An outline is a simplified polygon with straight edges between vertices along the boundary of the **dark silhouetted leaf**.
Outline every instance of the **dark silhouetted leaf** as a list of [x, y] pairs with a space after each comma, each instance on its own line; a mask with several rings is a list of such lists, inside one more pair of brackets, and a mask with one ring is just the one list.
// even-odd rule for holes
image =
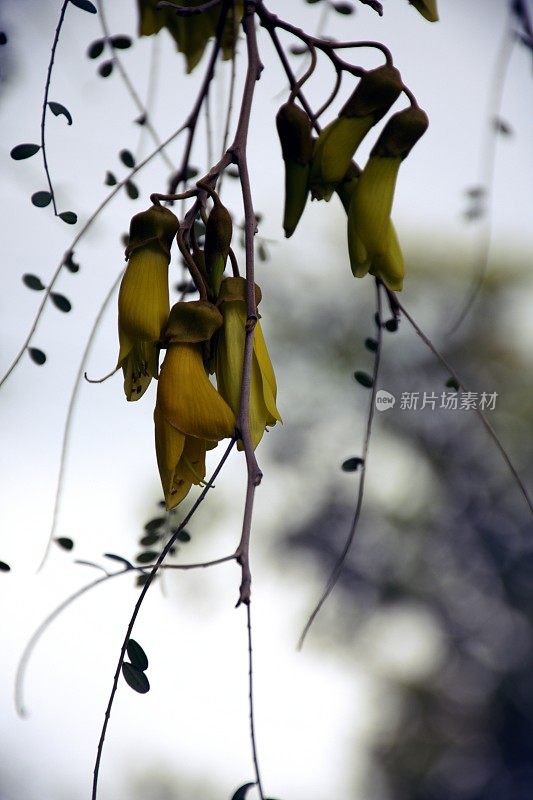
[[129, 235], [128, 233], [124, 233], [121, 237], [121, 241], [124, 247], [126, 248], [129, 244]]
[[129, 686], [135, 691], [142, 694], [148, 692], [150, 688], [149, 682], [144, 672], [127, 662], [122, 664], [122, 672], [125, 679]]
[[80, 267], [78, 263], [73, 260], [74, 252], [70, 250], [66, 255], [63, 264], [70, 272], [75, 273], [79, 271]]
[[144, 525], [144, 530], [152, 532], [160, 528], [166, 521], [166, 517], [157, 517], [152, 519]]
[[109, 186], [113, 186], [117, 184], [117, 180], [113, 173], [109, 171], [107, 171], [104, 183]]
[[144, 547], [152, 546], [158, 542], [161, 537], [161, 534], [155, 533], [151, 533], [142, 537], [140, 540], [140, 545]]
[[289, 51], [292, 55], [297, 56], [301, 56], [307, 53], [309, 51], [308, 50], [307, 46], [303, 45], [294, 45], [290, 46]]
[[125, 188], [129, 198], [134, 200], [139, 198], [139, 191], [136, 185], [132, 181], [128, 180], [125, 184]]
[[373, 385], [373, 378], [368, 374], [362, 371], [357, 371], [353, 374], [356, 381], [366, 388], [371, 388]]
[[194, 294], [197, 290], [195, 284], [191, 281], [182, 281], [176, 285], [175, 290], [183, 294]]
[[45, 289], [45, 287], [38, 276], [31, 274], [25, 274], [22, 276], [22, 280], [25, 285], [32, 290], [41, 291]]
[[11, 570], [11, 568], [6, 562], [0, 561], [0, 571], [5, 572], [7, 572]]
[[89, 46], [87, 50], [87, 56], [91, 59], [95, 59], [99, 57], [102, 53], [104, 49], [105, 40], [99, 39], [92, 42]]
[[120, 49], [128, 49], [132, 44], [132, 40], [129, 36], [123, 35], [116, 35], [111, 37], [111, 43], [115, 48]]
[[133, 154], [128, 150], [124, 149], [120, 151], [119, 156], [120, 159], [125, 166], [131, 169], [135, 167], [135, 160]]
[[474, 221], [481, 218], [481, 217], [485, 216], [485, 210], [480, 206], [475, 206], [467, 210], [464, 214], [464, 218], [468, 221]]
[[28, 351], [31, 358], [35, 363], [39, 365], [43, 365], [46, 361], [46, 357], [45, 353], [41, 350], [37, 348], [29, 347]]
[[156, 560], [159, 555], [158, 551], [148, 550], [149, 551], [144, 551], [138, 554], [135, 559], [138, 563], [143, 564], [152, 562]]
[[[150, 580], [150, 576], [146, 574], [141, 574], [136, 577], [135, 585], [141, 587], [139, 586], [144, 586]], [[155, 575], [151, 582], [155, 581], [158, 577], [159, 576]]]
[[253, 781], [245, 784], [238, 788], [230, 800], [245, 800], [246, 795], [250, 788], [256, 785]]
[[264, 262], [268, 261], [269, 255], [268, 257], [268, 252], [264, 244], [260, 243], [258, 247], [258, 255], [260, 262]]
[[134, 121], [135, 123], [141, 126], [145, 126], [147, 119], [147, 115], [148, 114], [144, 113], [137, 117]]
[[65, 211], [67, 212], [63, 212], [58, 215], [64, 222], [71, 225], [76, 224], [77, 220], [77, 216], [74, 212], [70, 211]]
[[0, 46], [7, 44], [8, 40], [8, 38], [5, 32], [1, 31], [0, 34]]
[[48, 105], [53, 114], [56, 116], [62, 115], [66, 117], [68, 125], [72, 125], [73, 120], [71, 115], [67, 108], [61, 104], [56, 102], [50, 101]]
[[191, 539], [191, 535], [185, 530], [181, 530], [177, 535], [177, 540], [183, 543], [188, 543]]
[[64, 313], [68, 313], [72, 308], [70, 301], [62, 294], [51, 292], [50, 296], [55, 306]]
[[394, 318], [387, 320], [384, 325], [385, 329], [390, 332], [396, 332], [398, 329], [398, 320]]
[[469, 188], [465, 190], [466, 195], [474, 199], [480, 199], [486, 195], [486, 188], [481, 186], [475, 186]]
[[378, 343], [375, 339], [371, 338], [366, 338], [365, 341], [365, 346], [368, 350], [372, 352], [376, 352], [378, 348]]
[[446, 382], [446, 386], [455, 390], [456, 391], [458, 391], [460, 386], [458, 382], [454, 377], [450, 377]]
[[20, 160], [28, 158], [32, 156], [40, 150], [40, 145], [32, 143], [23, 143], [16, 146], [12, 149], [10, 153], [11, 157], [15, 160]]
[[499, 133], [503, 135], [510, 136], [514, 133], [511, 127], [506, 121], [499, 117], [495, 117], [493, 121], [494, 129]]
[[119, 555], [111, 553], [105, 553], [102, 555], [106, 558], [122, 563], [126, 567], [130, 569], [134, 569], [133, 564], [127, 559]]
[[52, 199], [51, 192], [43, 190], [34, 193], [31, 197], [31, 201], [33, 205], [43, 208], [49, 205]]
[[191, 166], [187, 166], [185, 176], [187, 180], [191, 179], [195, 177], [199, 174], [199, 170], [197, 167]]
[[343, 2], [335, 2], [331, 4], [336, 12], [345, 15], [349, 15], [354, 13], [355, 9], [351, 3]]
[[231, 178], [236, 179], [240, 178], [239, 177], [239, 172], [238, 168], [234, 166], [230, 166], [225, 170], [224, 174]]
[[109, 60], [104, 62], [99, 66], [98, 71], [101, 77], [106, 78], [110, 76], [113, 70], [113, 61]]
[[97, 14], [97, 9], [90, 0], [70, 0], [71, 3], [82, 10], [92, 14]]
[[364, 463], [363, 459], [359, 457], [351, 457], [343, 462], [341, 467], [344, 472], [354, 472], [358, 470], [360, 466]]
[[65, 550], [70, 551], [74, 548], [74, 543], [72, 539], [67, 537], [61, 537], [54, 539], [58, 546]]
[[144, 650], [135, 640], [129, 639], [127, 646], [127, 654], [131, 661], [133, 666], [142, 671], [145, 671], [148, 667], [149, 662]]

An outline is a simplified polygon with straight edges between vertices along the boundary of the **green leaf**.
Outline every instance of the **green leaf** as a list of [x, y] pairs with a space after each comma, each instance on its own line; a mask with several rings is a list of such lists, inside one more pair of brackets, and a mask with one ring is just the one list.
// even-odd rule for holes
[[385, 329], [390, 332], [396, 332], [398, 329], [398, 321], [396, 318], [392, 318], [388, 320], [387, 320], [384, 325]]
[[151, 533], [142, 537], [140, 540], [140, 545], [144, 547], [152, 546], [158, 542], [161, 537], [161, 534], [155, 533]]
[[57, 102], [49, 101], [48, 105], [53, 114], [56, 116], [62, 115], [66, 117], [68, 125], [72, 125], [73, 120], [71, 115], [67, 108], [61, 104]]
[[199, 174], [199, 170], [197, 167], [191, 166], [187, 166], [186, 172], [185, 176], [187, 180], [189, 180], [195, 177]]
[[160, 528], [166, 521], [166, 517], [158, 517], [152, 519], [144, 525], [144, 529], [151, 532], [156, 530]]
[[308, 47], [305, 45], [293, 45], [289, 48], [289, 52], [293, 55], [296, 56], [300, 56], [304, 55], [309, 52]]
[[351, 3], [345, 2], [335, 2], [331, 4], [336, 12], [345, 15], [351, 15], [355, 10]]
[[66, 211], [59, 214], [58, 216], [66, 223], [71, 225], [76, 224], [77, 220], [77, 216], [74, 212], [70, 211]]
[[74, 547], [74, 543], [72, 539], [67, 537], [60, 537], [55, 539], [55, 541], [59, 547], [67, 551], [71, 551]]
[[131, 169], [135, 168], [135, 160], [133, 154], [128, 150], [122, 149], [119, 154], [120, 159], [125, 166]]
[[109, 60], [102, 63], [98, 69], [98, 73], [99, 73], [101, 77], [106, 78], [112, 74], [113, 68], [113, 60]]
[[255, 786], [255, 782], [249, 782], [239, 787], [234, 794], [230, 800], [245, 800], [246, 795], [249, 789]]
[[225, 170], [224, 174], [228, 177], [232, 178], [233, 179], [238, 179], [239, 177], [239, 171], [237, 167], [231, 166]]
[[129, 569], [134, 569], [133, 564], [127, 559], [119, 555], [112, 553], [107, 553], [107, 552], [103, 554], [104, 557], [121, 563]]
[[451, 388], [458, 392], [460, 385], [457, 380], [453, 377], [450, 377], [446, 382], [445, 386]]
[[366, 388], [371, 388], [373, 385], [373, 379], [370, 375], [365, 372], [361, 371], [357, 371], [353, 374], [356, 381]]
[[7, 572], [11, 570], [11, 568], [6, 562], [0, 561], [0, 571], [5, 572]]
[[135, 123], [141, 126], [145, 126], [147, 119], [147, 115], [148, 114], [144, 113], [137, 117], [134, 121]]
[[140, 670], [128, 662], [122, 664], [122, 673], [128, 685], [135, 691], [142, 694], [146, 693], [150, 690], [150, 685], [148, 679], [143, 671]]
[[32, 143], [23, 143], [16, 146], [12, 149], [10, 153], [11, 157], [15, 160], [20, 160], [28, 158], [32, 156], [37, 153], [41, 149], [40, 145]]
[[72, 308], [70, 301], [63, 295], [59, 293], [51, 292], [50, 296], [55, 306], [64, 313], [68, 313]]
[[145, 652], [141, 646], [134, 640], [130, 638], [127, 645], [127, 653], [134, 667], [144, 672], [148, 667], [149, 662]]
[[34, 206], [38, 207], [43, 208], [49, 205], [52, 199], [52, 194], [48, 191], [43, 190], [34, 193], [31, 197], [31, 201]]
[[109, 171], [107, 171], [104, 183], [109, 186], [113, 186], [117, 184], [117, 180], [113, 173]]
[[191, 539], [191, 535], [185, 530], [181, 530], [177, 535], [177, 540], [181, 542], [186, 543], [190, 541]]
[[36, 291], [41, 291], [46, 288], [39, 277], [33, 274], [23, 274], [22, 279], [23, 283], [29, 288]]
[[258, 247], [258, 255], [260, 262], [264, 262], [268, 261], [268, 252], [264, 244], [260, 243]]
[[89, 13], [93, 14], [97, 14], [97, 9], [90, 0], [69, 0], [73, 5]]
[[73, 273], [77, 273], [80, 268], [79, 264], [73, 260], [74, 251], [69, 251], [66, 255], [64, 260], [63, 265], [66, 266], [69, 271]]
[[37, 348], [30, 347], [28, 350], [30, 357], [35, 363], [39, 365], [43, 365], [46, 361], [46, 357], [45, 353], [41, 350]]
[[139, 195], [139, 191], [136, 185], [132, 181], [128, 180], [125, 184], [125, 188], [129, 198], [133, 200], [138, 199]]
[[365, 341], [365, 346], [368, 350], [372, 352], [376, 352], [378, 348], [378, 343], [375, 339], [371, 338], [366, 338]]
[[345, 472], [353, 472], [358, 471], [359, 467], [363, 465], [364, 461], [361, 457], [351, 457], [343, 462], [341, 469]]
[[132, 44], [132, 40], [129, 36], [123, 35], [116, 35], [111, 37], [111, 43], [115, 48], [120, 49], [128, 49]]
[[496, 132], [507, 136], [511, 136], [513, 134], [513, 130], [509, 124], [504, 120], [500, 117], [495, 117], [493, 121], [494, 128]]
[[149, 551], [144, 551], [138, 554], [135, 559], [138, 563], [143, 564], [152, 562], [156, 560], [159, 555], [159, 552], [151, 550], [147, 550]]
[[104, 49], [105, 39], [99, 39], [92, 42], [89, 46], [87, 50], [87, 56], [91, 59], [95, 59], [99, 57], [102, 53]]
[[5, 32], [1, 31], [0, 34], [0, 46], [7, 44], [8, 40], [8, 38]]

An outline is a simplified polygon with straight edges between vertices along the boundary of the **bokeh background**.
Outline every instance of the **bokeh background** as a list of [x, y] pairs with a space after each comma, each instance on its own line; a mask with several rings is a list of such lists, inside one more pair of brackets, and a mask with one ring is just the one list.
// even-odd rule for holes
[[[371, 280], [353, 281], [347, 260], [344, 213], [338, 203], [310, 204], [293, 239], [282, 239], [282, 166], [273, 118], [288, 89], [265, 32], [258, 32], [264, 69], [250, 133], [250, 166], [264, 259], [258, 265], [264, 328], [276, 368], [283, 425], [268, 433], [258, 453], [265, 476], [256, 498], [253, 552], [256, 713], [262, 774], [268, 796], [286, 800], [321, 800], [327, 796], [372, 800], [519, 800], [531, 797], [533, 733], [531, 526], [527, 506], [498, 453], [472, 411], [432, 410], [375, 412], [361, 527], [338, 586], [316, 621], [301, 654], [295, 651], [299, 633], [345, 540], [356, 497], [358, 476], [340, 471], [343, 460], [360, 454], [370, 393], [353, 381], [353, 370], [371, 371], [372, 358], [363, 341], [373, 334], [374, 290]], [[27, 668], [24, 696], [28, 719], [17, 718], [12, 697], [16, 668], [26, 642], [45, 616], [70, 593], [100, 574], [74, 558], [105, 564], [104, 551], [135, 559], [146, 522], [162, 513], [152, 432], [153, 387], [140, 404], [125, 404], [119, 375], [100, 386], [83, 384], [74, 415], [56, 535], [74, 539], [71, 553], [54, 546], [44, 570], [35, 574], [50, 530], [64, 425], [75, 376], [96, 313], [123, 265], [122, 237], [132, 214], [147, 207], [149, 192], [165, 190], [168, 167], [157, 157], [134, 179], [142, 196], [134, 202], [121, 191], [75, 249], [79, 273], [63, 273], [57, 287], [74, 304], [70, 315], [49, 307], [31, 342], [48, 354], [43, 368], [24, 357], [0, 393], [2, 436], [2, 526], [0, 556], [12, 569], [0, 575], [2, 607], [0, 677], [0, 799], [5, 800], [80, 800], [89, 796], [96, 745], [122, 637], [138, 592], [131, 574], [89, 591], [49, 627]], [[531, 190], [533, 137], [531, 51], [518, 42], [513, 48], [502, 84], [500, 48], [511, 18], [505, 0], [440, 0], [441, 22], [430, 26], [403, 0], [386, 0], [383, 19], [359, 3], [353, 16], [340, 15], [326, 3], [272, 0], [268, 7], [304, 28], [342, 39], [379, 39], [389, 46], [406, 82], [430, 116], [430, 129], [402, 168], [393, 212], [409, 267], [402, 302], [475, 392], [499, 393], [489, 419], [527, 483], [531, 487]], [[141, 697], [120, 683], [103, 756], [100, 797], [119, 800], [229, 799], [237, 786], [253, 779], [248, 731], [246, 627], [244, 609], [235, 610], [239, 573], [232, 564], [205, 571], [166, 574], [148, 596], [133, 634], [148, 652], [151, 692]], [[17, 164], [8, 157], [15, 143], [37, 140], [46, 71], [60, 4], [49, 0], [2, 0], [0, 20], [9, 42], [0, 48], [2, 145], [2, 375], [23, 341], [41, 298], [22, 284], [22, 273], [37, 273], [46, 284], [77, 231], [30, 204], [30, 195], [46, 186], [39, 157]], [[105, 80], [85, 51], [102, 33], [99, 19], [70, 6], [57, 54], [50, 97], [70, 108], [75, 124], [48, 115], [46, 139], [60, 210], [75, 210], [82, 225], [106, 194], [105, 173], [127, 174], [117, 155], [125, 147], [140, 159], [154, 147], [116, 70]], [[162, 139], [182, 124], [197, 92], [205, 60], [189, 79], [166, 31], [155, 40], [138, 41], [120, 56]], [[236, 452], [190, 526], [191, 542], [181, 544], [175, 558], [194, 562], [231, 553], [238, 538], [245, 481], [242, 459]], [[393, 392], [443, 392], [448, 376], [404, 320], [397, 333], [385, 333], [380, 388]], [[93, 377], [113, 368], [117, 350], [115, 299], [98, 328], [87, 369]], [[212, 152], [219, 153], [231, 67], [221, 66], [211, 94]], [[116, 0], [104, 6], [111, 33], [135, 35], [136, 15], [134, 0]], [[484, 287], [464, 324], [455, 325], [490, 233], [491, 248]], [[489, 214], [470, 193], [487, 178], [486, 152], [496, 145]], [[322, 64], [307, 88], [316, 107], [329, 91], [333, 74]], [[191, 162], [203, 172], [209, 166], [206, 120], [202, 119]], [[223, 194], [238, 224], [242, 218], [238, 186], [227, 178]], [[183, 136], [167, 149], [173, 163], [180, 161]], [[365, 67], [380, 63], [375, 54], [356, 51]], [[246, 54], [241, 42], [237, 61], [240, 90]], [[177, 257], [173, 257], [173, 286], [182, 278]], [[510, 132], [495, 131], [495, 114]], [[346, 83], [332, 115], [351, 89]], [[290, 56], [296, 72], [302, 56]]]

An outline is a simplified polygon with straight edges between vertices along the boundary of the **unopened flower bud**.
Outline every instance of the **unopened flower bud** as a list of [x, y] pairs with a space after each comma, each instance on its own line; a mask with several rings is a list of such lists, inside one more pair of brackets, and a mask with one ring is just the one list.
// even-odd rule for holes
[[276, 117], [276, 123], [285, 165], [285, 197], [283, 226], [287, 239], [291, 236], [297, 226], [306, 205], [308, 193], [308, 183], [310, 164], [313, 153], [312, 126], [311, 121], [305, 112], [291, 101], [281, 107]]

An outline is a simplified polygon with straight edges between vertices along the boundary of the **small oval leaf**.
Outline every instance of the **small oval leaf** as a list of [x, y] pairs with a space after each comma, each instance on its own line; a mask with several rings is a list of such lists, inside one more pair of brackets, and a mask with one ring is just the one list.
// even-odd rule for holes
[[158, 551], [148, 550], [150, 551], [145, 551], [138, 554], [135, 559], [137, 562], [143, 564], [152, 562], [156, 560], [159, 555]]
[[36, 291], [41, 291], [46, 288], [39, 277], [33, 274], [23, 274], [22, 279], [23, 283], [29, 288]]
[[105, 40], [99, 39], [92, 42], [89, 46], [87, 50], [87, 56], [91, 59], [95, 59], [99, 57], [102, 53], [104, 49]]
[[46, 361], [46, 357], [45, 353], [41, 350], [37, 348], [29, 347], [28, 351], [31, 358], [35, 363], [39, 365], [43, 365]]
[[52, 200], [52, 196], [50, 192], [42, 190], [34, 193], [31, 197], [31, 201], [34, 206], [43, 208], [48, 206]]
[[123, 35], [116, 35], [111, 37], [111, 43], [115, 48], [120, 49], [128, 49], [132, 44], [132, 40], [129, 36]]
[[459, 383], [458, 382], [454, 377], [450, 377], [446, 382], [446, 387], [450, 388], [456, 391], [458, 391], [460, 387]]
[[166, 521], [166, 517], [158, 517], [152, 519], [144, 525], [144, 529], [151, 532], [156, 530], [160, 528]]
[[133, 564], [127, 559], [119, 555], [112, 553], [104, 553], [103, 556], [107, 558], [121, 563], [129, 569], [134, 569]]
[[0, 571], [5, 572], [7, 572], [11, 570], [11, 568], [6, 562], [0, 561]]
[[7, 44], [8, 40], [8, 38], [5, 32], [1, 30], [0, 35], [0, 46]]
[[50, 296], [55, 306], [64, 313], [68, 313], [72, 309], [72, 305], [68, 299], [63, 295], [58, 293], [52, 292]]
[[124, 662], [122, 666], [122, 673], [128, 685], [135, 691], [142, 694], [146, 693], [150, 690], [150, 685], [148, 679], [143, 671], [140, 670], [128, 662]]
[[58, 215], [64, 222], [71, 225], [76, 224], [77, 220], [77, 216], [74, 212], [70, 211], [65, 211], [67, 212], [63, 212]]
[[78, 263], [73, 260], [74, 251], [69, 251], [66, 255], [63, 264], [70, 272], [75, 273], [79, 271], [80, 267]]
[[97, 9], [90, 0], [69, 0], [73, 5], [89, 13], [93, 14], [97, 14]]
[[98, 73], [99, 73], [101, 77], [106, 78], [112, 74], [113, 68], [113, 61], [109, 60], [102, 63], [98, 69]]
[[72, 539], [67, 537], [59, 537], [55, 539], [56, 544], [61, 548], [67, 551], [71, 551], [74, 547], [74, 543]]
[[32, 156], [40, 150], [40, 145], [32, 143], [23, 143], [16, 146], [12, 149], [10, 153], [11, 157], [15, 160], [20, 160], [28, 158]]
[[145, 126], [147, 119], [147, 115], [148, 114], [144, 113], [137, 117], [134, 121], [135, 123], [141, 126]]
[[109, 186], [113, 186], [117, 184], [117, 180], [113, 173], [109, 171], [107, 171], [104, 183]]
[[392, 319], [387, 320], [384, 325], [385, 329], [390, 332], [396, 332], [398, 329], [398, 320], [394, 318], [390, 318]]
[[181, 530], [177, 535], [177, 540], [183, 543], [188, 543], [191, 539], [191, 535], [185, 530]]
[[127, 645], [127, 653], [134, 667], [144, 672], [148, 667], [149, 662], [145, 652], [138, 642], [130, 638]]
[[138, 199], [139, 195], [139, 191], [136, 185], [132, 181], [128, 180], [125, 184], [125, 188], [129, 198], [133, 200]]
[[362, 458], [358, 457], [351, 457], [343, 462], [341, 467], [343, 471], [348, 472], [354, 472], [358, 470], [360, 466], [362, 466], [364, 462]]
[[353, 374], [356, 381], [366, 388], [371, 388], [373, 385], [373, 378], [368, 374], [362, 371], [357, 371]]
[[368, 350], [372, 352], [376, 352], [378, 348], [378, 342], [374, 339], [369, 337], [365, 339], [365, 346]]
[[246, 795], [249, 789], [256, 785], [253, 781], [245, 784], [238, 788], [230, 800], [245, 800]]
[[140, 545], [144, 547], [152, 546], [158, 542], [161, 537], [161, 534], [151, 533], [142, 537], [140, 540]]
[[125, 166], [131, 169], [135, 167], [135, 160], [133, 154], [128, 150], [124, 149], [120, 151], [119, 156], [120, 159]]
[[345, 15], [351, 15], [355, 10], [351, 3], [345, 2], [336, 2], [332, 4], [335, 11], [338, 13]]
[[55, 116], [58, 116], [62, 115], [66, 117], [68, 125], [72, 125], [73, 120], [71, 115], [67, 108], [63, 105], [57, 102], [49, 101], [48, 105], [50, 109]]

